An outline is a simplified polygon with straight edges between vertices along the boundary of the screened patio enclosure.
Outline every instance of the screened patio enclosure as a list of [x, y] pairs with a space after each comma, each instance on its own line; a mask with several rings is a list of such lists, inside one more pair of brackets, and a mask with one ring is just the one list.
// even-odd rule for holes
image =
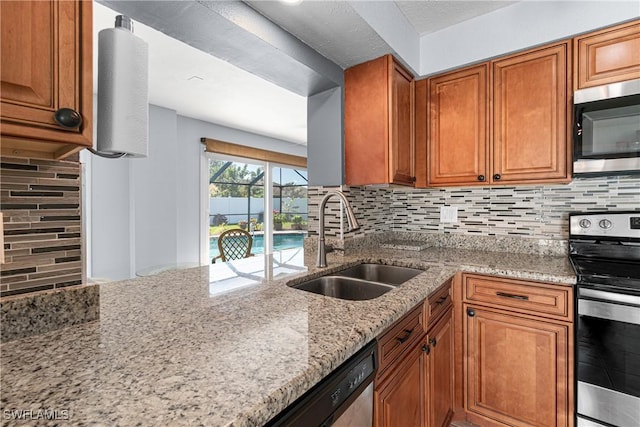
[[[209, 219], [210, 255], [217, 255], [217, 235], [230, 228], [241, 228], [253, 233], [255, 253], [260, 253], [264, 230], [265, 208], [265, 175], [263, 166], [240, 161], [230, 161], [209, 159]], [[272, 171], [273, 200], [271, 204], [273, 209], [274, 250], [295, 247], [301, 247], [306, 231], [308, 217], [307, 212], [307, 170], [273, 166]]]

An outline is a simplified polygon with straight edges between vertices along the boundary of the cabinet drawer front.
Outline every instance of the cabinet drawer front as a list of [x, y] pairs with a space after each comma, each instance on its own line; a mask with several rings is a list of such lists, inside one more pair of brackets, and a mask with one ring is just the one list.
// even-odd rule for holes
[[425, 325], [428, 325], [438, 319], [452, 304], [451, 287], [452, 279], [450, 279], [433, 294], [429, 296], [425, 302]]
[[564, 320], [572, 320], [571, 288], [567, 287], [541, 284], [510, 279], [465, 275], [464, 282], [465, 301], [489, 304], [500, 308], [511, 309], [517, 309], [518, 312], [557, 318]]
[[379, 348], [379, 368], [378, 372], [381, 373], [399, 357], [403, 352], [411, 347], [413, 343], [420, 339], [424, 335], [423, 320], [423, 305], [420, 304], [379, 338], [378, 344]]

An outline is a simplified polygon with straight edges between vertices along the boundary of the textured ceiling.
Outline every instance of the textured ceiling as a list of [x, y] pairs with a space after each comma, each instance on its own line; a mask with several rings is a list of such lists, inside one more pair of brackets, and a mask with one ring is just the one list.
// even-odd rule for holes
[[418, 34], [422, 35], [438, 31], [442, 29], [473, 18], [516, 3], [516, 1], [496, 0], [458, 1], [436, 0], [426, 0], [421, 1], [396, 1], [396, 3], [407, 18]]

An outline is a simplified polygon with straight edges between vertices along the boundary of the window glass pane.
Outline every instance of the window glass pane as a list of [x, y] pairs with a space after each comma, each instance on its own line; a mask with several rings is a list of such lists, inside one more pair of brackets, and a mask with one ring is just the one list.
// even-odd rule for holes
[[210, 182], [221, 183], [254, 184], [263, 185], [262, 174], [263, 176], [263, 167], [258, 165], [236, 162], [231, 162], [219, 160], [210, 160]]
[[276, 167], [273, 174], [274, 188], [274, 199], [273, 204], [275, 213], [274, 218], [274, 229], [277, 231], [302, 230], [306, 230], [307, 222], [307, 171], [281, 167]]
[[209, 245], [210, 259], [218, 255], [217, 239], [220, 234], [228, 229], [241, 228], [254, 233], [255, 242], [251, 253], [259, 253], [263, 250], [261, 244], [262, 235], [258, 239], [255, 233], [261, 233], [263, 229], [264, 215], [264, 188], [263, 167], [255, 164], [217, 160], [210, 159], [209, 190], [210, 199], [209, 236]]

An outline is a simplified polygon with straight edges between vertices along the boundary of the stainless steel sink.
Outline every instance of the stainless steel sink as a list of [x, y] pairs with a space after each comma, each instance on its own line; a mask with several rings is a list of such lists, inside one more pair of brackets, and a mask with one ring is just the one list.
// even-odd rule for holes
[[290, 287], [318, 294], [346, 300], [357, 300], [355, 301], [374, 299], [393, 289], [394, 286], [354, 278], [339, 276], [325, 276], [313, 279]]
[[348, 300], [367, 300], [376, 298], [423, 272], [422, 270], [411, 268], [369, 263], [364, 263], [335, 273], [290, 286], [294, 288], [326, 296]]
[[425, 271], [412, 268], [370, 263], [364, 263], [335, 273], [334, 274], [338, 276], [344, 276], [391, 285], [399, 285]]

